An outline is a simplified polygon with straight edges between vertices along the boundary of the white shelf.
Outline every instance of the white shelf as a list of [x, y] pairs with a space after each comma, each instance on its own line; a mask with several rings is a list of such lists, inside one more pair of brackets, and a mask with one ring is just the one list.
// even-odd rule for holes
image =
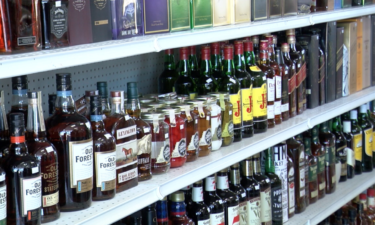
[[315, 225], [322, 221], [355, 197], [375, 183], [375, 179], [374, 172], [366, 173], [356, 176], [352, 179], [348, 179], [346, 182], [340, 183], [338, 185], [335, 192], [331, 194], [326, 194], [323, 199], [319, 200], [315, 203], [308, 206], [305, 211], [300, 214], [296, 214], [287, 222], [283, 225]]
[[212, 42], [240, 38], [253, 35], [307, 26], [320, 23], [367, 15], [375, 13], [375, 5], [363, 7], [355, 7], [351, 8], [311, 14], [294, 16], [249, 23], [196, 30], [139, 37], [129, 39], [114, 41], [109, 41], [64, 48], [60, 49], [12, 55], [4, 55], [0, 57], [0, 68], [1, 72], [0, 79], [48, 71], [99, 62], [153, 52], [159, 52], [166, 49], [177, 48], [183, 46], [197, 45]]
[[[151, 180], [144, 182], [140, 182], [138, 186], [127, 191], [120, 193], [113, 200], [98, 202], [93, 202], [92, 206], [88, 209], [76, 212], [68, 213], [62, 213], [59, 220], [49, 224], [110, 224], [150, 204], [179, 189], [220, 170], [263, 150], [300, 133], [322, 122], [330, 119], [365, 103], [375, 99], [375, 87], [371, 87], [359, 92], [314, 109], [308, 110], [301, 115], [291, 119], [262, 134], [256, 134], [253, 138], [245, 139], [239, 143], [235, 143], [228, 147], [224, 147], [208, 156], [200, 158], [195, 162], [187, 163], [181, 168], [171, 169], [167, 174], [161, 175], [155, 175]], [[342, 185], [343, 187], [339, 186], [338, 191], [344, 187], [355, 194], [358, 186], [352, 185]], [[362, 175], [354, 180], [361, 179], [368, 175]], [[375, 176], [372, 176], [373, 182], [375, 184]], [[315, 204], [319, 207], [320, 203]]]

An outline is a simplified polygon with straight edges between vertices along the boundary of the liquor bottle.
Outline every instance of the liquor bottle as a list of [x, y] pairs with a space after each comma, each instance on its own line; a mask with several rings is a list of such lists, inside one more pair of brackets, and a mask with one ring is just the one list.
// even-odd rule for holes
[[357, 204], [357, 219], [356, 217], [357, 224], [363, 225], [364, 224], [371, 224], [369, 223], [367, 222], [371, 222], [373, 221], [369, 221], [368, 217], [365, 215], [364, 210], [364, 204], [359, 202]]
[[142, 225], [142, 216], [141, 211], [137, 211], [129, 215], [120, 221], [123, 222], [120, 224], [127, 224], [138, 225]]
[[41, 168], [41, 173], [43, 174], [42, 181], [42, 198], [43, 202], [41, 210], [41, 221], [45, 223], [54, 221], [58, 219], [60, 215], [59, 203], [58, 172], [58, 160], [56, 148], [47, 140], [41, 100], [41, 91], [37, 92], [28, 92], [28, 122], [26, 129], [27, 130], [26, 135], [27, 146], [29, 150], [29, 154], [35, 157], [40, 162]]
[[[266, 37], [268, 41], [268, 47], [269, 63], [270, 67], [274, 70], [274, 95], [275, 93], [274, 102], [274, 103], [275, 124], [281, 124], [282, 120], [281, 115], [281, 97], [282, 91], [281, 74], [281, 70], [279, 65], [276, 61], [275, 53], [275, 49], [274, 48], [277, 43], [277, 37], [272, 35], [268, 35], [270, 36], [266, 36]], [[275, 44], [273, 43], [276, 42]]]
[[326, 180], [325, 161], [326, 153], [324, 147], [320, 142], [319, 137], [319, 128], [318, 126], [314, 126], [310, 131], [312, 139], [311, 146], [311, 151], [313, 156], [317, 157], [317, 170], [318, 190], [318, 199], [320, 199], [324, 197], [326, 192], [325, 190], [326, 186]]
[[137, 159], [138, 157], [138, 180], [141, 181], [148, 180], [152, 178], [151, 171], [151, 127], [147, 122], [140, 118], [141, 111], [138, 96], [138, 88], [136, 82], [127, 82], [127, 107], [126, 111], [129, 116], [133, 119], [136, 125], [137, 140], [138, 152]]
[[100, 96], [90, 96], [90, 118], [92, 130], [93, 139], [94, 161], [93, 193], [92, 197], [94, 201], [98, 201], [110, 199], [115, 197], [116, 179], [116, 142], [113, 136], [106, 131], [104, 127], [102, 105], [102, 100]]
[[366, 104], [362, 104], [364, 105], [361, 105], [359, 111], [358, 124], [361, 128], [362, 132], [362, 156], [363, 154], [362, 163], [362, 171], [365, 172], [371, 172], [373, 169], [372, 149], [373, 127], [367, 116], [367, 108]]
[[204, 197], [204, 201], [206, 205], [210, 208], [210, 224], [218, 225], [220, 224], [224, 224], [225, 218], [225, 213], [224, 215], [225, 207], [223, 200], [217, 195], [216, 190], [216, 183], [215, 174], [213, 174], [205, 178], [204, 187], [205, 185]]
[[363, 158], [362, 143], [363, 145], [362, 136], [362, 131], [357, 121], [357, 110], [351, 110], [350, 113], [351, 129], [351, 133], [353, 136], [353, 144], [352, 142], [353, 149], [355, 156], [355, 174], [361, 174], [362, 172], [362, 164]]
[[184, 193], [185, 198], [184, 203], [185, 201], [186, 211], [187, 214], [188, 216], [190, 211], [191, 213], [193, 203], [192, 196], [192, 185], [188, 185], [188, 186], [183, 187], [180, 191]]
[[157, 225], [156, 205], [156, 204], [154, 203], [151, 204], [141, 210], [142, 220], [142, 225]]
[[[56, 101], [55, 112], [46, 122], [48, 140], [56, 147], [58, 155], [59, 193], [59, 199], [60, 209], [62, 212], [71, 211], [75, 211], [87, 208], [91, 205], [93, 183], [92, 179], [93, 175], [93, 146], [91, 125], [85, 117], [77, 113], [74, 104], [74, 100], [72, 94], [72, 82], [70, 73], [61, 73], [56, 75], [57, 98]], [[72, 160], [74, 159], [83, 159], [81, 160]]]
[[349, 121], [343, 121], [343, 134], [345, 138], [347, 143], [347, 147], [344, 151], [346, 150], [347, 156], [347, 178], [353, 178], [355, 175], [355, 167], [356, 163], [354, 150], [355, 148], [355, 146], [353, 146], [353, 136], [351, 133], [351, 122]]
[[196, 96], [197, 92], [197, 88], [196, 84], [192, 78], [191, 75], [191, 69], [189, 63], [188, 56], [189, 48], [187, 47], [183, 47], [179, 49], [180, 56], [180, 60], [178, 64], [178, 76], [174, 84], [174, 88], [175, 92], [179, 95], [187, 95], [191, 98], [189, 99], [194, 99]]
[[6, 225], [7, 223], [7, 192], [6, 179], [6, 175], [4, 170], [0, 167], [0, 194], [1, 198], [0, 205], [0, 224], [2, 225]]
[[287, 121], [289, 118], [289, 97], [288, 93], [289, 91], [288, 87], [289, 75], [289, 67], [285, 64], [284, 59], [282, 55], [281, 49], [276, 49], [275, 52], [275, 60], [279, 66], [280, 68], [280, 83], [276, 82], [276, 94], [281, 91], [281, 110], [280, 108], [281, 113], [281, 117], [282, 121]]
[[[97, 96], [99, 95], [99, 91], [97, 90], [87, 90], [86, 89], [84, 98], [85, 100], [85, 105], [83, 105], [83, 110], [84, 110], [82, 115], [84, 115], [89, 121], [90, 119], [90, 96]], [[81, 110], [82, 109], [77, 107], [77, 111], [80, 113]]]
[[217, 88], [217, 84], [215, 79], [213, 76], [213, 71], [211, 67], [211, 63], [210, 58], [211, 57], [210, 52], [210, 47], [209, 45], [205, 45], [201, 47], [201, 60], [199, 73], [199, 77], [196, 81], [198, 93], [198, 95], [206, 95], [211, 92], [216, 92]]
[[308, 181], [307, 185], [308, 187], [306, 195], [306, 199], [309, 203], [310, 204], [315, 203], [318, 199], [318, 179], [317, 175], [318, 171], [318, 157], [312, 155], [311, 150], [311, 143], [312, 141], [311, 132], [307, 131], [303, 133], [303, 142], [305, 149], [305, 154], [306, 162], [305, 162], [308, 166], [308, 178], [305, 180]]
[[[27, 76], [21, 76], [17, 77], [12, 77], [12, 93], [11, 108], [10, 113], [19, 112], [23, 113], [25, 118], [25, 124], [27, 124], [27, 119], [28, 111], [27, 113], [28, 105], [27, 107], [28, 101], [27, 95], [28, 87], [28, 83]], [[8, 121], [10, 121], [9, 114], [8, 115]]]
[[275, 173], [274, 158], [273, 149], [272, 147], [265, 150], [266, 154], [266, 163], [265, 168], [266, 172], [265, 175], [270, 178], [271, 186], [271, 190], [272, 220], [272, 224], [275, 225], [282, 225], [283, 223], [283, 215], [282, 194], [282, 182], [278, 175]]
[[254, 133], [253, 124], [252, 98], [252, 80], [250, 74], [246, 70], [244, 61], [242, 60], [243, 56], [244, 48], [243, 42], [237, 41], [235, 43], [234, 59], [235, 71], [235, 76], [240, 84], [241, 91], [240, 92], [241, 100], [242, 132], [242, 137], [245, 138], [252, 137]]
[[173, 51], [173, 49], [167, 49], [166, 51], [165, 49], [164, 64], [164, 69], [158, 79], [158, 93], [160, 94], [164, 94], [168, 93], [175, 92], [175, 88], [174, 85], [178, 77], [178, 73], [177, 73], [175, 65], [175, 61]]
[[367, 115], [368, 119], [371, 123], [373, 127], [372, 149], [373, 153], [372, 153], [373, 165], [375, 168], [375, 120], [372, 116], [372, 114], [370, 109], [371, 107], [370, 108], [371, 103], [370, 105], [371, 102], [368, 102], [367, 105]]
[[191, 77], [196, 85], [198, 85], [199, 80], [200, 76], [200, 71], [197, 57], [196, 52], [196, 46], [190, 46], [188, 47], [189, 51], [189, 64], [191, 71]]
[[240, 222], [239, 213], [239, 199], [237, 195], [229, 189], [228, 174], [228, 168], [221, 170], [217, 173], [217, 194], [222, 198], [225, 208], [225, 225], [235, 224]]
[[295, 213], [299, 213], [303, 212], [306, 208], [305, 187], [305, 157], [304, 146], [293, 137], [286, 141], [287, 147], [287, 152], [288, 156], [292, 159], [293, 163], [294, 170], [295, 192]]
[[168, 213], [168, 207], [167, 196], [166, 196], [161, 200], [156, 202], [156, 207], [157, 221], [157, 225], [168, 225], [169, 220]]
[[97, 89], [99, 92], [100, 97], [101, 95], [102, 103], [102, 111], [105, 116], [106, 117], [110, 115], [111, 109], [108, 96], [107, 82], [105, 81], [101, 81], [103, 82], [97, 82]]
[[218, 42], [214, 42], [216, 43], [211, 43], [210, 47], [211, 49], [211, 58], [210, 58], [212, 69], [212, 76], [215, 80], [223, 78], [222, 67], [222, 59], [220, 53], [220, 43]]
[[287, 149], [287, 145], [284, 143], [280, 143], [272, 147], [273, 151], [272, 150], [274, 160], [275, 174], [279, 177], [281, 181], [282, 197], [282, 214], [283, 222], [289, 221], [288, 220], [288, 164]]
[[362, 225], [365, 221], [368, 225], [369, 224], [373, 223], [372, 218], [372, 216], [367, 204], [367, 195], [365, 193], [361, 193], [360, 195], [359, 193], [359, 204], [360, 202], [363, 206], [363, 210], [364, 220], [362, 223]]
[[10, 139], [9, 134], [8, 121], [5, 110], [4, 90], [0, 91], [0, 161], [1, 159], [5, 153], [7, 153], [9, 149]]
[[186, 210], [184, 200], [185, 200], [184, 196], [184, 192], [178, 191], [173, 193], [172, 193], [170, 197], [170, 210], [169, 221], [169, 225], [194, 225], [194, 224], [193, 220], [186, 215]]
[[49, 94], [48, 97], [48, 101], [49, 113], [49, 117], [53, 115], [55, 111], [55, 104], [57, 96], [56, 94]]
[[196, 224], [210, 225], [210, 210], [206, 204], [204, 203], [203, 192], [203, 183], [201, 179], [193, 184], [192, 193], [192, 200], [193, 202], [191, 210], [188, 214], [195, 223]]
[[[305, 158], [305, 170], [304, 168], [305, 174], [305, 201], [306, 207], [308, 207], [310, 203], [309, 202], [309, 167], [309, 162], [308, 164], [309, 159], [308, 155], [306, 153], [306, 146], [304, 142], [302, 134], [299, 134], [295, 136], [296, 141], [300, 142], [304, 146]], [[310, 145], [307, 146], [310, 148]]]
[[342, 132], [341, 122], [340, 117], [335, 117], [332, 121], [332, 133], [335, 135], [336, 139], [335, 148], [336, 146], [336, 158], [340, 160], [341, 164], [341, 171], [340, 175], [339, 182], [342, 182], [347, 180], [347, 142], [345, 137], [343, 133]]
[[252, 156], [253, 161], [254, 175], [253, 178], [259, 183], [260, 187], [261, 213], [260, 212], [262, 225], [268, 225], [272, 224], [272, 220], [271, 199], [271, 182], [269, 178], [261, 173], [260, 162], [260, 154], [258, 153]]
[[256, 66], [255, 56], [254, 51], [254, 47], [252, 42], [250, 41], [245, 41], [243, 42], [244, 48], [244, 59], [245, 69], [250, 75], [251, 73], [250, 67], [252, 66]]
[[137, 129], [135, 121], [128, 115], [124, 115], [124, 91], [111, 91], [110, 94], [112, 103], [111, 114], [104, 119], [104, 123], [106, 131], [112, 135], [116, 140], [116, 187], [116, 193], [121, 192], [137, 185], [138, 185], [137, 152]]
[[241, 102], [240, 87], [240, 83], [234, 75], [235, 71], [233, 65], [233, 45], [225, 45], [224, 50], [223, 71], [223, 76], [220, 81], [218, 89], [220, 92], [226, 92], [230, 94], [230, 101], [233, 105], [233, 112], [232, 117], [234, 128], [234, 142], [242, 141], [241, 122]]
[[326, 193], [328, 194], [333, 193], [336, 189], [336, 179], [335, 164], [336, 158], [335, 160], [336, 152], [336, 146], [335, 148], [336, 140], [335, 135], [331, 133], [331, 132], [328, 128], [328, 123], [327, 121], [320, 124], [319, 129], [319, 137], [320, 143], [324, 146], [326, 155], [325, 160], [325, 165], [326, 177], [325, 175], [326, 183]]
[[5, 155], [2, 167], [7, 175], [6, 179], [7, 199], [6, 219], [8, 224], [41, 224], [42, 190], [41, 166], [37, 158], [29, 154], [25, 139], [25, 130], [24, 115], [21, 113], [12, 113], [9, 115], [10, 121], [10, 135], [11, 143], [9, 147], [9, 153]]
[[288, 190], [288, 219], [292, 218], [294, 216], [295, 212], [295, 207], [296, 209], [295, 202], [295, 181], [294, 177], [295, 177], [294, 163], [291, 157], [290, 158], [288, 154], [287, 159], [288, 163], [287, 164], [287, 168], [288, 174], [287, 172]]
[[258, 65], [259, 63], [260, 50], [259, 45], [259, 36], [257, 35], [254, 36], [253, 37], [252, 35], [251, 40], [253, 44], [255, 57], [255, 61]]
[[285, 65], [288, 67], [288, 86], [289, 106], [289, 118], [291, 118], [297, 115], [297, 110], [296, 83], [296, 72], [297, 70], [295, 62], [291, 59], [289, 52], [290, 52], [290, 48], [288, 44], [287, 43], [283, 43], [281, 47], [281, 49]]
[[246, 197], [246, 193], [245, 188], [241, 185], [240, 180], [240, 174], [239, 163], [234, 163], [230, 168], [230, 181], [229, 188], [232, 192], [236, 194], [239, 200], [239, 207], [238, 211], [239, 217], [239, 224], [241, 225], [242, 224], [246, 225], [247, 223], [247, 213], [248, 215], [247, 207], [247, 203], [248, 201]]

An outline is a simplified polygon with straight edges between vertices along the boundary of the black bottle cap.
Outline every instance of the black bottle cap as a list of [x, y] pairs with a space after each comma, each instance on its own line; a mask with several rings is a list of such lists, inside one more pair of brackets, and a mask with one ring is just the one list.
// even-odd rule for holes
[[24, 76], [12, 77], [12, 89], [15, 90], [23, 90], [28, 89], [28, 82], [27, 77], [25, 74]]
[[10, 122], [10, 135], [13, 136], [24, 136], [25, 134], [25, 127], [24, 114], [22, 113], [11, 113], [9, 114]]
[[90, 115], [102, 115], [102, 112], [101, 97], [98, 95], [94, 96], [90, 96]]
[[132, 99], [137, 99], [138, 97], [138, 93], [137, 82], [128, 82], [127, 85], [127, 97], [128, 101]]
[[363, 203], [357, 203], [357, 210], [358, 212], [362, 212], [363, 210]]
[[69, 73], [59, 73], [61, 74], [56, 74], [56, 82], [57, 90], [60, 91], [67, 91], [72, 89], [71, 84], [71, 74]]
[[29, 99], [37, 99], [38, 97], [38, 93], [34, 91], [35, 92], [28, 92], [27, 95]]
[[49, 94], [48, 97], [49, 113], [51, 115], [53, 114], [55, 106], [55, 104], [57, 96], [56, 94]]
[[99, 95], [103, 98], [107, 98], [108, 96], [107, 82], [103, 81], [101, 82], [97, 82], [97, 90], [99, 91]]
[[357, 213], [356, 210], [351, 208], [351, 209], [348, 210], [348, 214], [350, 218], [356, 218]]

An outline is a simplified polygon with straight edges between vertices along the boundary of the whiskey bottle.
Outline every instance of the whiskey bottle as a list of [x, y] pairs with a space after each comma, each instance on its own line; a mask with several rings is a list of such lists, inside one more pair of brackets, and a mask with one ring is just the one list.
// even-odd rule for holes
[[47, 139], [46, 134], [45, 123], [43, 115], [41, 99], [41, 91], [37, 92], [28, 92], [28, 119], [29, 123], [27, 124], [26, 141], [29, 150], [29, 154], [35, 157], [40, 162], [41, 168], [41, 173], [43, 174], [42, 181], [42, 198], [41, 219], [42, 223], [56, 221], [60, 217], [59, 196], [59, 188], [58, 179], [59, 175], [58, 170], [58, 158], [56, 148]]
[[190, 46], [188, 47], [189, 53], [189, 64], [191, 71], [191, 77], [196, 86], [197, 85], [198, 85], [199, 80], [200, 76], [200, 72], [199, 68], [198, 61], [196, 53], [196, 46]]
[[294, 176], [295, 178], [294, 161], [293, 163], [291, 156], [290, 158], [288, 154], [287, 158], [288, 162], [287, 166], [288, 174], [287, 172], [288, 182], [288, 219], [292, 218], [294, 216], [295, 212], [295, 187], [295, 181]]
[[[27, 107], [28, 101], [27, 95], [28, 87], [28, 83], [27, 76], [20, 76], [18, 77], [13, 77], [12, 80], [12, 93], [11, 108], [10, 113], [20, 112], [24, 114], [25, 122], [26, 125], [27, 123], [27, 118], [28, 112], [27, 114], [28, 105]], [[9, 114], [8, 115], [8, 121], [10, 121]]]
[[252, 80], [250, 75], [245, 69], [245, 62], [241, 59], [245, 56], [243, 55], [244, 49], [244, 44], [240, 41], [236, 41], [235, 44], [234, 54], [235, 76], [239, 82], [241, 90], [240, 89], [241, 105], [242, 127], [242, 137], [245, 138], [252, 137], [254, 133], [253, 124], [252, 98]]
[[232, 192], [236, 194], [239, 200], [239, 207], [238, 211], [239, 217], [239, 224], [241, 225], [242, 224], [246, 225], [247, 223], [247, 213], [248, 215], [247, 207], [247, 203], [246, 192], [244, 188], [240, 183], [240, 176], [239, 163], [234, 163], [230, 168], [230, 181], [229, 188]]
[[367, 105], [367, 115], [368, 119], [372, 125], [373, 127], [373, 131], [372, 146], [373, 156], [372, 154], [373, 164], [374, 168], [375, 166], [375, 119], [371, 116], [372, 114], [370, 110], [370, 103], [372, 102], [368, 102]]
[[225, 207], [223, 200], [217, 195], [216, 190], [216, 183], [215, 174], [213, 174], [205, 178], [204, 184], [205, 188], [204, 195], [204, 201], [206, 205], [210, 208], [210, 220], [211, 224], [217, 225], [224, 224], [225, 218], [225, 213], [224, 215]]
[[197, 224], [210, 225], [210, 210], [206, 204], [204, 203], [203, 194], [203, 183], [201, 179], [193, 184], [192, 193], [192, 200], [193, 202], [191, 210], [188, 214], [191, 219]]
[[11, 143], [9, 147], [9, 153], [5, 155], [2, 167], [7, 175], [6, 179], [7, 199], [7, 224], [41, 224], [42, 193], [41, 165], [38, 160], [28, 152], [27, 146], [25, 142], [25, 130], [24, 115], [21, 113], [10, 113], [10, 135]]
[[287, 149], [287, 145], [284, 143], [280, 143], [272, 147], [273, 151], [272, 152], [274, 161], [275, 173], [279, 178], [281, 180], [282, 200], [282, 214], [283, 222], [289, 221], [288, 220], [288, 164]]
[[353, 144], [353, 136], [351, 133], [351, 122], [349, 121], [343, 121], [343, 134], [346, 140], [347, 146], [347, 148], [343, 151], [346, 151], [347, 159], [346, 157], [347, 169], [347, 178], [353, 178], [355, 175], [355, 167], [356, 163], [354, 150], [352, 150], [356, 148], [355, 147]]
[[288, 44], [287, 43], [283, 43], [281, 49], [283, 57], [285, 64], [288, 68], [288, 86], [289, 106], [289, 118], [296, 116], [297, 112], [297, 107], [296, 86], [296, 72], [297, 70], [295, 62], [290, 58], [290, 48]]
[[94, 161], [94, 172], [93, 183], [94, 187], [93, 190], [92, 197], [94, 201], [98, 201], [110, 199], [115, 197], [116, 179], [116, 143], [114, 137], [106, 131], [104, 127], [102, 105], [102, 100], [100, 96], [90, 96], [90, 118], [92, 130], [93, 139]]
[[243, 161], [241, 166], [243, 175], [241, 181], [241, 185], [245, 188], [247, 201], [247, 220], [246, 218], [247, 224], [261, 225], [261, 208], [260, 191], [260, 187], [259, 183], [255, 180], [253, 176], [254, 172], [253, 166], [253, 162], [251, 156]]
[[258, 65], [259, 63], [260, 50], [259, 45], [259, 36], [257, 35], [254, 36], [253, 37], [252, 35], [251, 40], [253, 44], [255, 57], [255, 61]]
[[357, 114], [358, 114], [357, 110], [351, 110], [350, 113], [351, 129], [351, 133], [353, 136], [353, 144], [352, 142], [353, 149], [355, 156], [355, 174], [361, 174], [363, 170], [362, 168], [363, 156], [362, 146], [363, 142], [362, 140], [363, 136], [362, 135], [362, 131], [357, 121]]
[[6, 115], [5, 108], [4, 91], [0, 91], [0, 160], [2, 159], [3, 155], [7, 153], [9, 150], [10, 139], [9, 135], [8, 120]]
[[[85, 107], [84, 105], [85, 110], [83, 114], [89, 121], [90, 119], [90, 112], [91, 114], [90, 107], [90, 96], [97, 96], [99, 95], [99, 91], [97, 90], [86, 90], [85, 93]], [[76, 109], [79, 111], [80, 111], [80, 109]]]
[[326, 193], [329, 194], [334, 192], [336, 188], [335, 165], [336, 148], [335, 147], [336, 139], [334, 135], [332, 134], [328, 128], [328, 122], [323, 122], [319, 127], [319, 137], [320, 143], [324, 146], [325, 150], [325, 168], [326, 174], [325, 178], [326, 182]]
[[303, 142], [305, 150], [305, 154], [306, 162], [305, 162], [308, 166], [308, 178], [306, 179], [307, 183], [308, 189], [304, 189], [307, 191], [306, 194], [306, 201], [310, 204], [315, 203], [318, 199], [318, 176], [317, 178], [318, 170], [318, 158], [311, 153], [311, 143], [312, 141], [311, 132], [307, 131], [303, 133]]
[[287, 147], [287, 152], [288, 156], [292, 159], [293, 163], [294, 170], [295, 192], [295, 213], [299, 213], [303, 212], [306, 208], [305, 187], [305, 157], [304, 146], [293, 137], [286, 141]]
[[196, 84], [192, 78], [191, 75], [191, 70], [188, 58], [189, 48], [187, 47], [183, 47], [179, 49], [180, 56], [180, 60], [178, 64], [178, 77], [175, 82], [174, 84], [174, 88], [175, 92], [179, 95], [188, 95], [190, 99], [194, 99], [196, 97], [197, 93], [197, 88]]
[[175, 92], [175, 88], [174, 85], [178, 77], [178, 74], [175, 67], [175, 61], [173, 51], [173, 49], [167, 49], [166, 51], [165, 49], [164, 64], [164, 69], [158, 79], [158, 93], [160, 94], [164, 94], [168, 93]]
[[206, 45], [201, 47], [201, 60], [199, 74], [199, 78], [196, 80], [197, 88], [198, 95], [205, 95], [211, 92], [215, 92], [217, 90], [217, 86], [216, 81], [212, 75], [212, 71], [210, 57], [210, 45]]
[[47, 133], [47, 137], [56, 148], [58, 155], [59, 193], [59, 198], [60, 210], [64, 212], [69, 211], [75, 211], [87, 208], [91, 205], [93, 183], [92, 179], [93, 175], [93, 146], [91, 125], [85, 117], [77, 113], [74, 104], [72, 93], [71, 73], [56, 74], [57, 100], [56, 98], [55, 114], [46, 120]]
[[0, 197], [1, 195], [0, 202], [0, 224], [2, 225], [6, 225], [7, 223], [7, 192], [6, 179], [6, 175], [4, 170], [0, 167]]
[[161, 200], [156, 202], [156, 207], [157, 221], [157, 225], [168, 225], [169, 218], [168, 217], [168, 207], [167, 196], [166, 196]]
[[112, 135], [116, 140], [116, 193], [118, 193], [138, 185], [138, 177], [137, 156], [138, 152], [137, 147], [137, 127], [135, 122], [128, 114], [124, 114], [124, 91], [111, 91], [110, 93], [112, 101], [111, 107], [112, 105], [111, 113], [108, 117], [104, 119], [104, 123], [106, 131]]
[[184, 201], [185, 200], [184, 196], [184, 192], [178, 191], [171, 194], [170, 199], [170, 206], [169, 225], [194, 225], [194, 224], [193, 220], [186, 215], [186, 209]]
[[229, 189], [228, 174], [228, 168], [221, 170], [217, 173], [217, 194], [222, 198], [225, 208], [224, 213], [225, 211], [225, 225], [235, 224], [240, 222], [239, 213], [239, 199], [237, 195]]
[[288, 85], [289, 77], [289, 67], [285, 64], [284, 59], [282, 55], [281, 49], [276, 49], [275, 52], [275, 60], [279, 66], [280, 68], [280, 83], [276, 81], [276, 94], [281, 91], [281, 110], [280, 108], [281, 113], [281, 117], [282, 121], [287, 121], [289, 118], [289, 94], [288, 96], [289, 89]]
[[189, 212], [191, 212], [193, 204], [192, 195], [192, 185], [188, 185], [188, 186], [183, 187], [180, 191], [184, 193], [185, 198], [184, 203], [185, 201], [186, 211], [187, 215], [189, 216]]
[[318, 189], [318, 199], [320, 199], [324, 197], [326, 192], [325, 191], [326, 183], [325, 179], [326, 175], [325, 166], [325, 155], [326, 153], [323, 145], [320, 143], [319, 138], [319, 131], [318, 133], [319, 128], [318, 126], [314, 126], [310, 131], [312, 139], [311, 146], [311, 151], [313, 156], [317, 157], [317, 169]]
[[360, 106], [359, 110], [358, 125], [361, 127], [362, 131], [362, 153], [363, 157], [362, 162], [362, 171], [365, 172], [370, 172], [373, 170], [373, 166], [372, 161], [373, 161], [372, 156], [372, 147], [373, 127], [371, 123], [367, 117], [367, 108], [366, 104], [364, 104]]
[[340, 117], [335, 117], [332, 121], [332, 133], [335, 135], [336, 139], [335, 148], [336, 146], [336, 158], [337, 160], [338, 158], [341, 163], [341, 171], [340, 175], [339, 182], [342, 182], [347, 180], [347, 142], [345, 137], [343, 133], [342, 132], [341, 122]]
[[48, 97], [48, 101], [49, 113], [49, 117], [53, 115], [55, 111], [55, 104], [57, 97], [57, 95], [55, 94], [49, 94]]
[[301, 142], [299, 143], [303, 144], [305, 151], [305, 170], [304, 168], [305, 174], [305, 204], [307, 208], [309, 205], [309, 178], [309, 172], [308, 155], [306, 153], [305, 145], [303, 139], [303, 135], [301, 134], [299, 134], [295, 136], [296, 141]]
[[281, 180], [277, 174], [275, 174], [274, 159], [273, 149], [271, 148], [267, 148], [269, 149], [265, 150], [266, 154], [266, 163], [265, 168], [266, 172], [265, 175], [270, 179], [271, 183], [271, 194], [272, 224], [275, 225], [282, 225], [283, 223], [283, 215], [282, 194], [282, 184]]
[[99, 92], [100, 97], [101, 95], [102, 105], [102, 109], [103, 115], [104, 113], [103, 119], [108, 116], [110, 115], [111, 109], [108, 96], [107, 82], [105, 81], [101, 81], [103, 82], [97, 82], [97, 89]]
[[142, 220], [142, 225], [157, 225], [157, 221], [156, 208], [156, 204], [154, 203], [151, 204], [141, 210]]
[[272, 224], [272, 220], [271, 199], [271, 182], [269, 178], [261, 173], [260, 162], [260, 154], [258, 153], [254, 155], [253, 154], [252, 160], [253, 158], [254, 175], [254, 179], [259, 183], [260, 187], [261, 213], [260, 212], [261, 218], [261, 224], [264, 225], [270, 225]]
[[222, 79], [224, 76], [222, 72], [222, 61], [220, 53], [220, 43], [216, 42], [215, 43], [211, 43], [210, 48], [211, 46], [211, 58], [210, 58], [212, 69], [212, 77], [217, 81], [218, 79]]
[[138, 88], [136, 82], [127, 82], [127, 107], [126, 111], [129, 116], [133, 119], [136, 125], [137, 141], [137, 145], [138, 151], [137, 155], [138, 161], [138, 180], [141, 181], [148, 180], [152, 178], [151, 171], [151, 140], [152, 138], [150, 125], [140, 117], [141, 112], [140, 105], [138, 97]]

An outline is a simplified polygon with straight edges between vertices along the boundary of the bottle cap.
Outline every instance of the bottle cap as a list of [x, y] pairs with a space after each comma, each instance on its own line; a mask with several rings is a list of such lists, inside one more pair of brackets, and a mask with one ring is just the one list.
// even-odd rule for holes
[[273, 35], [273, 42], [272, 42], [276, 47], [277, 43], [277, 36], [275, 35]]
[[85, 93], [86, 98], [87, 97], [92, 96], [99, 95], [99, 91], [97, 90], [86, 90]]
[[366, 113], [367, 111], [367, 104], [364, 104], [360, 106], [360, 113]]
[[288, 29], [290, 30], [286, 30], [286, 34], [287, 36], [291, 35], [295, 35], [295, 29]]
[[256, 36], [252, 36], [251, 39], [254, 44], [259, 44], [259, 37], [257, 34]]
[[268, 40], [261, 40], [260, 45], [260, 51], [263, 51], [268, 50]]
[[351, 131], [351, 122], [349, 121], [343, 121], [343, 132], [346, 133], [350, 133]]
[[122, 91], [111, 91], [110, 94], [112, 98], [115, 97], [121, 97], [121, 92], [124, 92]]
[[128, 82], [127, 85], [127, 100], [129, 101], [133, 99], [137, 99], [138, 97], [138, 91], [137, 82]]
[[67, 91], [72, 89], [71, 82], [71, 74], [69, 73], [58, 73], [60, 74], [56, 74], [56, 82], [57, 90], [60, 91]]
[[243, 42], [247, 41], [251, 41], [251, 37], [244, 37], [243, 40]]
[[220, 54], [220, 43], [218, 42], [214, 42], [216, 43], [211, 43], [211, 49], [212, 53], [210, 54], [216, 55]]
[[359, 195], [359, 199], [362, 200], [366, 200], [367, 198], [366, 194], [362, 193]]
[[224, 48], [224, 60], [233, 60], [233, 46], [229, 44], [227, 45], [225, 45]]
[[241, 41], [235, 41], [234, 45], [235, 49], [235, 55], [243, 55], [243, 51], [244, 47], [243, 46], [243, 42]]
[[189, 50], [189, 48], [187, 47], [181, 47], [179, 50], [180, 56], [180, 60], [188, 60]]
[[25, 134], [25, 127], [24, 114], [22, 113], [10, 113], [9, 116], [10, 122], [10, 136], [24, 136]]
[[370, 187], [367, 191], [367, 196], [370, 197], [374, 197], [375, 195], [375, 190], [371, 188]]
[[290, 48], [288, 43], [283, 43], [281, 47], [281, 51], [284, 52], [288, 52], [289, 54]]
[[249, 52], [253, 51], [253, 43], [249, 41], [245, 41], [243, 42], [244, 46], [244, 51]]
[[173, 193], [172, 192], [170, 199], [171, 201], [176, 202], [184, 202], [185, 200], [184, 193], [182, 191], [178, 191]]
[[173, 54], [173, 49], [166, 49], [165, 52], [165, 54], [169, 55]]
[[287, 37], [287, 41], [289, 44], [293, 44], [296, 43], [296, 39], [294, 35], [291, 35]]
[[97, 90], [99, 91], [99, 95], [103, 98], [107, 98], [108, 96], [107, 82], [103, 81], [101, 82], [97, 82]]
[[28, 80], [26, 75], [22, 76], [14, 77], [12, 77], [12, 89], [15, 90], [23, 90], [28, 89]]
[[358, 114], [357, 110], [351, 110], [350, 113], [350, 119], [352, 119], [356, 120], [357, 118], [357, 114]]
[[29, 92], [27, 93], [28, 99], [37, 99], [38, 97], [38, 93], [34, 91], [35, 92]]
[[211, 49], [209, 45], [205, 45], [201, 47], [201, 60], [210, 60]]
[[196, 46], [191, 46], [189, 47], [190, 55], [196, 55]]

